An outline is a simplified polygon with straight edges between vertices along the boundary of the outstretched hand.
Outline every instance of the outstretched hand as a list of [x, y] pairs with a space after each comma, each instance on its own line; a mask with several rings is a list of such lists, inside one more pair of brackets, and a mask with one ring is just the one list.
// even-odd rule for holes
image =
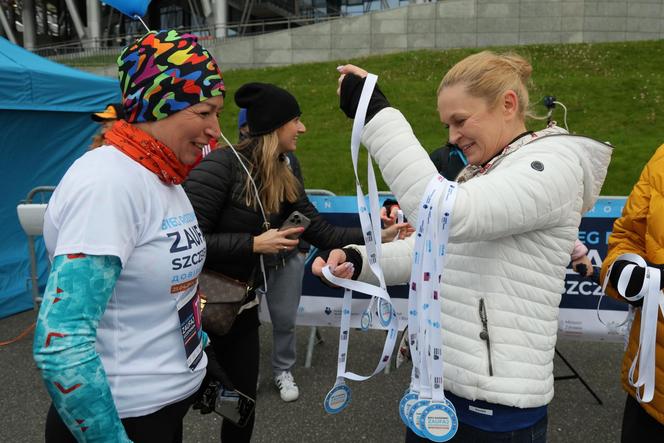
[[330, 252], [327, 261], [326, 261], [320, 256], [315, 259], [312, 265], [312, 273], [320, 278], [329, 285], [334, 287], [323, 275], [323, 268], [329, 265], [333, 275], [339, 278], [350, 279], [352, 278], [354, 271], [354, 267], [352, 263], [346, 261], [346, 253], [341, 249], [335, 249]]
[[343, 65], [336, 67], [340, 74], [338, 81], [337, 95], [341, 95], [341, 85], [346, 74], [354, 74], [362, 78], [366, 77], [369, 73], [367, 71], [361, 68], [351, 64]]
[[[338, 80], [338, 87], [337, 92], [340, 98], [339, 103], [341, 109], [349, 118], [354, 119], [359, 103], [363, 89], [365, 80], [368, 74], [366, 70], [350, 64], [339, 66], [337, 69], [341, 74]], [[376, 84], [366, 109], [365, 124], [369, 122], [380, 110], [390, 106], [389, 102]]]

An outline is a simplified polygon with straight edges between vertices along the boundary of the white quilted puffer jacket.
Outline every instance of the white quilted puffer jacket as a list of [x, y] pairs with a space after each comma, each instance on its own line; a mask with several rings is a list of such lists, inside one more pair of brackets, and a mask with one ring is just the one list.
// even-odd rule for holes
[[[593, 206], [604, 180], [612, 151], [610, 146], [586, 137], [568, 135], [560, 128], [554, 127], [516, 141], [523, 145], [498, 160], [487, 171], [460, 184], [453, 212], [448, 257], [441, 291], [442, 297], [443, 350], [445, 365], [445, 389], [464, 398], [523, 408], [547, 405], [553, 397], [553, 360], [558, 322], [559, 304], [564, 288], [565, 269], [570, 260], [582, 214]], [[411, 224], [415, 225], [419, 203], [430, 179], [437, 171], [401, 113], [392, 107], [379, 111], [363, 130], [362, 141], [378, 164], [386, 181]], [[381, 262], [388, 285], [406, 283], [410, 276], [412, 238], [383, 245]], [[360, 280], [375, 282], [362, 247], [357, 246], [364, 259]], [[480, 302], [483, 298], [485, 304], [487, 324], [483, 325], [480, 315]], [[479, 337], [484, 325], [488, 331], [491, 347]]]

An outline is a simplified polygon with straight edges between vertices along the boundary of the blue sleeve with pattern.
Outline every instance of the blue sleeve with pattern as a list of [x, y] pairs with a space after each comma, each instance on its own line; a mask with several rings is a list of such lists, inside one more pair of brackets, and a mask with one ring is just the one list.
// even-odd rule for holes
[[55, 257], [39, 313], [33, 348], [33, 354], [53, 403], [64, 423], [79, 442], [130, 442], [118, 415], [101, 360], [95, 349], [97, 326], [106, 308], [121, 270], [120, 258], [113, 256], [93, 256], [82, 254], [68, 254]]

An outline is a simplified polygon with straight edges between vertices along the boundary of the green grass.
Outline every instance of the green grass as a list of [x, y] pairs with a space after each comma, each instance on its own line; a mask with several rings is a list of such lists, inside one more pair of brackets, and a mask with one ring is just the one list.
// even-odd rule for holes
[[[602, 195], [628, 195], [644, 165], [658, 146], [664, 142], [664, 76], [661, 63], [664, 58], [664, 41], [595, 44], [539, 45], [492, 49], [498, 51], [510, 50], [525, 56], [534, 66], [530, 97], [533, 110], [540, 115], [546, 114], [540, 100], [546, 95], [554, 95], [569, 108], [567, 119], [571, 132], [611, 142], [615, 149]], [[232, 99], [233, 94], [244, 82], [257, 81], [274, 83], [289, 90], [297, 97], [303, 112], [302, 119], [309, 131], [299, 139], [297, 155], [301, 162], [307, 188], [326, 188], [338, 194], [354, 194], [354, 183], [349, 151], [351, 123], [338, 108], [336, 66], [343, 62], [351, 62], [379, 75], [379, 84], [393, 106], [404, 113], [422, 144], [429, 152], [443, 144], [448, 135], [437, 118], [435, 90], [444, 74], [454, 63], [479, 49], [460, 49], [443, 51], [416, 51], [358, 59], [275, 68], [226, 71], [224, 77], [229, 93], [221, 119], [223, 132], [234, 142], [236, 135], [237, 108]], [[554, 117], [562, 127], [563, 111], [557, 107]], [[544, 122], [531, 120], [528, 129], [540, 129]], [[366, 167], [360, 167], [361, 174], [365, 175]], [[387, 189], [381, 181], [380, 189]], [[219, 63], [223, 66], [223, 53]]]
[[[567, 120], [571, 132], [610, 142], [615, 148], [608, 176], [602, 191], [602, 195], [628, 195], [644, 165], [658, 146], [664, 142], [664, 75], [661, 63], [664, 59], [664, 41], [589, 44], [543, 45], [491, 48], [495, 51], [513, 51], [529, 59], [534, 67], [530, 95], [532, 110], [542, 116], [546, 111], [541, 102], [544, 95], [553, 95], [568, 108]], [[460, 49], [443, 51], [416, 51], [357, 59], [274, 68], [228, 71], [223, 74], [229, 94], [221, 120], [223, 132], [234, 142], [237, 135], [236, 122], [238, 110], [232, 98], [234, 92], [244, 83], [254, 81], [274, 83], [291, 91], [299, 101], [308, 132], [299, 139], [297, 155], [301, 162], [307, 188], [326, 188], [338, 194], [353, 194], [355, 190], [349, 151], [351, 123], [338, 108], [336, 65], [343, 63], [353, 63], [379, 75], [379, 85], [393, 105], [404, 113], [422, 144], [429, 152], [442, 145], [448, 134], [438, 120], [435, 91], [445, 72], [459, 60], [482, 49]], [[107, 59], [114, 63], [115, 56], [98, 56], [85, 61], [89, 65], [105, 64]], [[559, 125], [563, 125], [563, 111], [559, 106], [554, 114]], [[537, 130], [543, 126], [543, 121], [529, 121], [529, 129]], [[362, 153], [361, 177], [365, 174], [366, 164]], [[388, 189], [381, 180], [378, 187]], [[223, 69], [223, 52], [219, 61]]]

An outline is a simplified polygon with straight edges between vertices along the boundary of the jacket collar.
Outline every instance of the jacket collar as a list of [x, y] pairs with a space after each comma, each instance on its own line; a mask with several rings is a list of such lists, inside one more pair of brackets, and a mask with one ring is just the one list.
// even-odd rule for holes
[[478, 176], [485, 174], [493, 167], [503, 159], [534, 140], [544, 136], [553, 135], [564, 135], [569, 133], [566, 130], [554, 125], [552, 125], [542, 130], [535, 132], [531, 132], [519, 137], [503, 149], [503, 151], [497, 155], [491, 160], [483, 166], [469, 165], [464, 168], [457, 177], [457, 182], [462, 183]]

